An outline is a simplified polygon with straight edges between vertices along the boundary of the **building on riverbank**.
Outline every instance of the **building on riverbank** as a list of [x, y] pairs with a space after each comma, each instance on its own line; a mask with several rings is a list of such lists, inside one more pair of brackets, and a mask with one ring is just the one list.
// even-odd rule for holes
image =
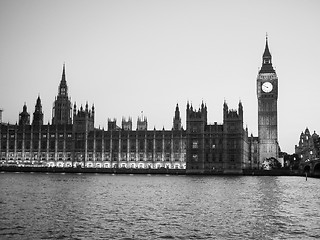
[[30, 114], [25, 103], [22, 111], [19, 115], [19, 124], [1, 124], [0, 131], [1, 163], [24, 166], [28, 165], [35, 166], [68, 167], [123, 168], [155, 168], [186, 169], [186, 132], [182, 127], [179, 106], [176, 106], [172, 130], [147, 130], [147, 118], [138, 118], [136, 131], [132, 129], [132, 118], [122, 120], [122, 127], [117, 126], [116, 120], [108, 120], [108, 130], [94, 128], [95, 107], [89, 108], [88, 103], [78, 109], [75, 102], [72, 110], [66, 78], [64, 65], [62, 75], [58, 90], [58, 94], [54, 102], [52, 114], [52, 124], [43, 124], [43, 114], [40, 96], [37, 97], [32, 123], [30, 123]]
[[259, 71], [257, 79], [258, 113], [258, 137], [248, 136], [248, 129], [243, 127], [243, 119], [244, 113], [241, 101], [239, 101], [237, 109], [230, 109], [225, 100], [223, 107], [223, 123], [208, 124], [207, 117], [207, 105], [202, 102], [200, 108], [196, 109], [188, 102], [186, 108], [186, 130], [182, 126], [179, 106], [176, 105], [173, 120], [172, 129], [149, 130], [147, 118], [142, 116], [137, 119], [137, 130], [132, 130], [132, 118], [122, 119], [122, 125], [118, 127], [116, 119], [108, 119], [107, 130], [94, 127], [95, 119], [95, 107], [87, 104], [78, 108], [75, 102], [72, 108], [67, 84], [64, 64], [57, 95], [53, 104], [51, 124], [44, 124], [41, 100], [40, 96], [37, 98], [33, 115], [32, 122], [25, 103], [17, 124], [1, 123], [0, 130], [0, 163], [6, 165], [66, 167], [99, 168], [130, 168], [153, 169], [163, 168], [174, 169], [186, 169], [186, 173], [209, 173], [214, 172], [241, 173], [243, 169], [260, 169], [263, 161], [271, 157], [278, 159], [279, 147], [277, 137], [277, 113], [278, 79], [272, 65], [267, 38], [261, 70]]
[[66, 80], [65, 65], [63, 71], [58, 90], [58, 94], [54, 102], [52, 114], [52, 123], [44, 124], [41, 100], [40, 96], [37, 98], [32, 120], [25, 103], [19, 117], [18, 124], [1, 124], [0, 132], [1, 164], [28, 166], [75, 167], [112, 168], [155, 168], [186, 169], [191, 172], [203, 172], [208, 170], [227, 171], [240, 171], [247, 167], [248, 157], [248, 136], [247, 129], [243, 129], [243, 104], [239, 102], [238, 110], [229, 110], [226, 101], [224, 105], [224, 124], [207, 125], [207, 107], [202, 103], [199, 111], [193, 109], [192, 105], [187, 104], [187, 130], [183, 129], [180, 114], [180, 110], [177, 103], [174, 114], [172, 129], [148, 130], [147, 117], [138, 117], [136, 130], [132, 130], [132, 119], [122, 119], [122, 126], [117, 125], [116, 119], [108, 119], [108, 125], [107, 130], [94, 127], [95, 107], [89, 107], [88, 103], [78, 109], [76, 102], [71, 109], [71, 99], [68, 94], [68, 88]]
[[207, 107], [202, 102], [200, 110], [193, 109], [192, 105], [187, 104], [187, 127], [186, 131], [187, 137], [187, 146], [186, 150], [187, 154], [187, 173], [195, 173], [200, 172], [202, 173], [215, 171], [232, 172], [239, 172], [250, 167], [249, 154], [249, 147], [248, 130], [243, 128], [243, 107], [240, 101], [238, 105], [238, 110], [229, 110], [227, 103], [224, 101], [223, 112], [223, 124], [207, 124]]
[[299, 157], [301, 162], [306, 162], [318, 159], [320, 158], [320, 139], [318, 134], [314, 131], [314, 132], [315, 133], [311, 134], [308, 128], [306, 128], [304, 132], [301, 132], [299, 141], [298, 145], [295, 145], [295, 154]]

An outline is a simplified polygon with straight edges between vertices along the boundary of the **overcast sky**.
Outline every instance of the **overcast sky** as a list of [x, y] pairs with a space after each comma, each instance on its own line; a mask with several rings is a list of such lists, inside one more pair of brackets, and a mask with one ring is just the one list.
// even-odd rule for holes
[[320, 64], [320, 1], [278, 1], [239, 0], [231, 1], [148, 1], [84, 1], [74, 0], [62, 1], [30, 0], [26, 1], [0, 0], [0, 108], [4, 109], [3, 122], [16, 123], [25, 101], [29, 112], [33, 113], [38, 93], [42, 100], [45, 122], [52, 121], [52, 105], [57, 94], [62, 72], [62, 66], [65, 61], [67, 82], [72, 103], [76, 102], [79, 107], [88, 101], [89, 105], [95, 104], [96, 112], [95, 126], [106, 128], [107, 118], [117, 118], [117, 124], [121, 126], [121, 118], [132, 116], [135, 128], [137, 118], [142, 112], [148, 119], [148, 129], [171, 129], [176, 104], [179, 104], [184, 128], [186, 103], [190, 101], [194, 107], [199, 107], [202, 100], [208, 105], [208, 123], [222, 123], [222, 110], [224, 99], [232, 109], [237, 108], [240, 99], [244, 105], [244, 127], [248, 125], [249, 133], [257, 137], [257, 111], [256, 78], [262, 63], [266, 32], [268, 32], [270, 50], [279, 80], [278, 119], [279, 142], [282, 150], [292, 154], [301, 132], [307, 127], [312, 131], [320, 132], [319, 76]]

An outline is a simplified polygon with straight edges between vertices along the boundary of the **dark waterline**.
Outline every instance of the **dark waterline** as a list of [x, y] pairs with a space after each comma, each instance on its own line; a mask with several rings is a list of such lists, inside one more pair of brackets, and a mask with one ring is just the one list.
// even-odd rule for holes
[[71, 174], [17, 173], [0, 173], [0, 239], [315, 239], [320, 238], [320, 195], [319, 188], [320, 180], [309, 178], [307, 182], [304, 177], [285, 177], [267, 176], [263, 177], [249, 176], [181, 176], [147, 175]]

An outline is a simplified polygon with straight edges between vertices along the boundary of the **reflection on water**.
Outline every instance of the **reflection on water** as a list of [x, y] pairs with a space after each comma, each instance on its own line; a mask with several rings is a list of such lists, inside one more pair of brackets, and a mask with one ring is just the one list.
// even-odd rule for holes
[[313, 239], [320, 238], [320, 206], [319, 179], [310, 178], [306, 181], [300, 177], [237, 177], [205, 176], [115, 175], [80, 174], [0, 173], [0, 239]]

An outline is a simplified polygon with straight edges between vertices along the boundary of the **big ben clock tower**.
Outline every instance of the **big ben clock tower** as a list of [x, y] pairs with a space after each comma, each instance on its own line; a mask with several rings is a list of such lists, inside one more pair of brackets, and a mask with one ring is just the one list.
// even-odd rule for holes
[[258, 126], [259, 148], [259, 161], [261, 166], [262, 162], [268, 158], [274, 157], [274, 158], [278, 159], [278, 153], [279, 149], [278, 144], [278, 137], [277, 114], [278, 84], [278, 78], [274, 69], [272, 65], [272, 57], [269, 50], [268, 43], [268, 39], [266, 36], [266, 43], [265, 50], [263, 56], [262, 66], [258, 74], [257, 79], [257, 87], [258, 109]]

